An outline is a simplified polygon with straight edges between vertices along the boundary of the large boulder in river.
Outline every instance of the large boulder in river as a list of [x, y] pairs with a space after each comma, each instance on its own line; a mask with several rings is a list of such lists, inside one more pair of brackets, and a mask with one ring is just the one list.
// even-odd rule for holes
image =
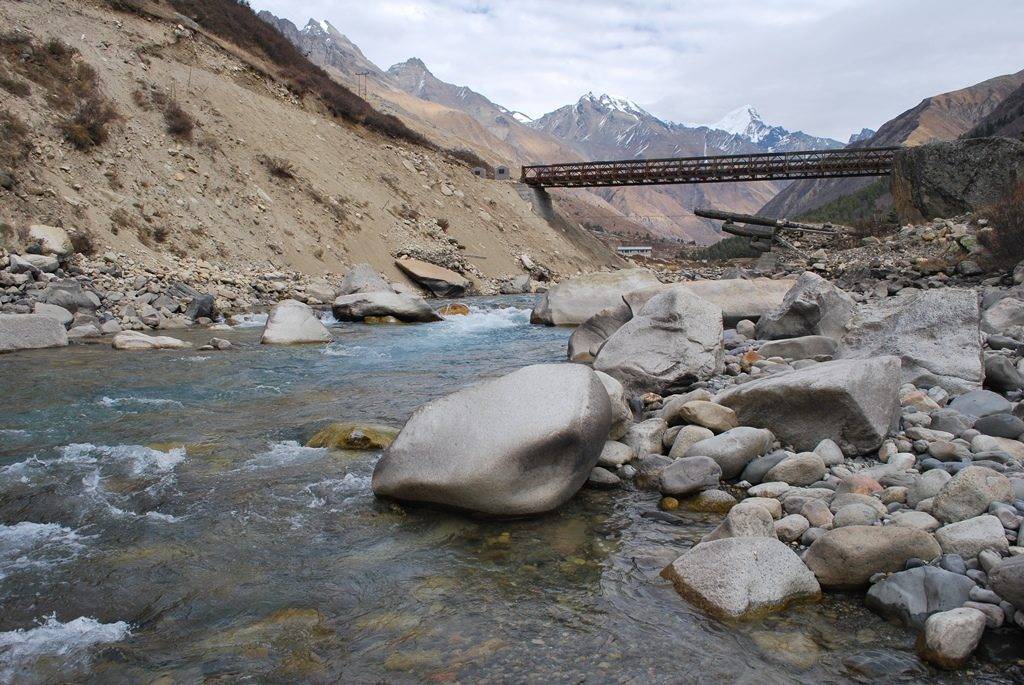
[[608, 273], [600, 272], [583, 275], [562, 282], [552, 287], [543, 296], [531, 315], [531, 323], [550, 325], [578, 325], [603, 310], [621, 304], [623, 295], [629, 292], [658, 286], [659, 282], [653, 273], [644, 269], [628, 269]]
[[725, 324], [731, 326], [744, 319], [755, 320], [782, 305], [786, 295], [797, 282], [793, 279], [779, 279], [756, 278], [752, 279], [734, 279], [702, 280], [687, 282], [681, 284], [695, 294], [721, 308]]
[[877, 449], [893, 426], [899, 411], [899, 380], [900, 362], [896, 357], [886, 356], [862, 360], [845, 360], [828, 362], [742, 384], [724, 392], [715, 399], [720, 403], [733, 409], [742, 425], [763, 427], [771, 430], [782, 442], [791, 444], [799, 451], [811, 451], [823, 440], [828, 439], [862, 452]]
[[460, 297], [471, 291], [473, 287], [472, 282], [460, 274], [446, 268], [420, 260], [408, 257], [402, 257], [395, 261], [396, 266], [418, 284], [424, 287], [437, 297]]
[[774, 437], [771, 431], [747, 426], [742, 426], [725, 431], [718, 435], [701, 440], [689, 446], [684, 453], [685, 457], [706, 456], [718, 463], [722, 472], [721, 477], [726, 480], [738, 477], [749, 463], [766, 452], [773, 442]]
[[884, 299], [862, 306], [847, 324], [848, 330], [841, 339], [838, 357], [859, 359], [884, 355], [898, 356], [902, 362], [902, 382], [922, 387], [939, 386], [956, 395], [981, 387], [984, 373], [980, 340], [980, 313], [976, 292], [967, 289], [943, 288], [922, 291]]
[[390, 284], [380, 276], [372, 266], [366, 263], [360, 263], [352, 267], [346, 274], [339, 285], [337, 295], [349, 295], [357, 293], [384, 292], [393, 292]]
[[426, 503], [500, 516], [525, 516], [553, 510], [574, 495], [586, 481], [601, 454], [613, 418], [607, 392], [595, 373], [586, 366], [571, 364], [531, 365], [499, 378], [485, 381], [424, 405], [416, 411], [374, 468], [372, 485], [375, 495]]
[[113, 349], [130, 351], [164, 349], [186, 349], [191, 347], [191, 343], [176, 338], [165, 336], [152, 336], [136, 331], [123, 331], [113, 337], [112, 344]]
[[846, 324], [853, 315], [856, 305], [850, 296], [825, 279], [811, 272], [804, 272], [787, 293], [778, 307], [766, 313], [758, 320], [756, 330], [758, 338], [771, 340], [812, 335], [821, 335], [837, 338], [844, 334]]
[[568, 348], [568, 356], [570, 361], [577, 362], [593, 362], [601, 348], [607, 339], [629, 321], [633, 315], [629, 306], [621, 302], [619, 305], [602, 310], [588, 319], [574, 330], [569, 339]]
[[671, 581], [680, 594], [716, 616], [724, 618], [752, 618], [780, 610], [792, 602], [818, 598], [821, 592], [819, 583], [794, 552], [785, 544], [771, 537], [732, 537], [697, 544], [663, 570], [662, 576]]
[[287, 299], [275, 305], [270, 312], [260, 342], [264, 344], [289, 344], [322, 343], [333, 341], [333, 335], [320, 320], [313, 309], [304, 303], [295, 300]]
[[918, 529], [896, 526], [853, 525], [833, 529], [816, 539], [804, 555], [804, 562], [824, 588], [851, 589], [866, 585], [872, 575], [881, 572], [896, 572], [904, 569], [908, 559], [915, 558], [931, 561], [940, 555], [942, 551], [932, 534]]
[[629, 404], [622, 384], [614, 378], [602, 372], [595, 372], [608, 393], [612, 411], [612, 422], [608, 438], [610, 440], [617, 440], [624, 436], [633, 424], [633, 414]]
[[602, 346], [593, 367], [619, 379], [628, 390], [637, 393], [649, 391], [665, 393], [711, 376], [721, 367], [723, 327], [721, 313], [718, 307], [694, 295], [684, 288], [671, 288], [649, 300], [630, 321], [617, 330]]
[[69, 342], [64, 324], [56, 318], [43, 314], [0, 314], [0, 352], [8, 352], [17, 350], [32, 349], [66, 346]]
[[338, 321], [362, 321], [368, 317], [383, 317], [390, 316], [407, 323], [440, 321], [444, 320], [423, 299], [395, 293], [378, 291], [379, 292], [365, 292], [338, 296], [332, 306], [332, 313]]

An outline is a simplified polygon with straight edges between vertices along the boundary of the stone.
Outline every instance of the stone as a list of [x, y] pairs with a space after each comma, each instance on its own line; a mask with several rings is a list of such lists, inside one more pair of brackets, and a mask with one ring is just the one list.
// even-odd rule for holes
[[836, 488], [837, 494], [854, 493], [864, 495], [869, 495], [879, 492], [883, 489], [880, 483], [870, 476], [863, 473], [856, 473], [845, 477], [840, 481]]
[[663, 446], [662, 437], [667, 427], [666, 421], [659, 418], [654, 418], [631, 425], [620, 441], [629, 446], [639, 455], [654, 454], [659, 455], [663, 453]]
[[675, 388], [685, 387], [695, 381], [709, 378], [721, 368], [723, 327], [720, 309], [680, 288], [672, 288], [654, 297], [643, 306], [630, 321], [617, 330], [602, 346], [593, 367], [616, 378], [632, 393], [651, 391], [663, 394]]
[[472, 291], [474, 286], [471, 281], [458, 273], [446, 268], [420, 260], [408, 257], [401, 257], [394, 262], [396, 266], [418, 284], [422, 286], [438, 297], [460, 297]]
[[911, 507], [917, 507], [920, 502], [935, 497], [942, 488], [952, 477], [950, 473], [944, 470], [938, 469], [933, 469], [917, 477], [912, 484], [908, 486], [907, 497], [907, 505]]
[[766, 451], [774, 441], [774, 437], [770, 431], [756, 428], [741, 426], [694, 444], [687, 449], [684, 456], [708, 456], [718, 463], [722, 470], [722, 478], [728, 480], [737, 477], [749, 462]]
[[730, 507], [721, 524], [701, 539], [701, 543], [731, 537], [763, 537], [776, 538], [773, 516], [767, 509], [754, 503], [746, 502]]
[[957, 669], [963, 665], [978, 646], [986, 627], [986, 617], [984, 613], [968, 606], [932, 614], [927, 620], [918, 641], [919, 650], [925, 659], [945, 669]]
[[1012, 327], [1024, 325], [1024, 301], [1013, 297], [1005, 297], [986, 309], [981, 319], [981, 329], [987, 333], [993, 334], [1005, 331]]
[[851, 504], [840, 508], [834, 513], [833, 528], [839, 528], [849, 526], [869, 526], [874, 524], [878, 519], [879, 513], [873, 508], [864, 504]]
[[798, 556], [785, 544], [773, 538], [730, 538], [698, 544], [677, 559], [663, 571], [662, 576], [672, 581], [678, 592], [714, 615], [725, 618], [749, 618], [774, 612], [795, 601], [814, 599], [820, 597], [820, 587], [814, 577], [801, 562]]
[[1007, 477], [991, 469], [978, 466], [967, 466], [946, 482], [934, 497], [931, 513], [939, 520], [947, 523], [961, 521], [975, 517], [987, 511], [993, 502], [1010, 502], [1013, 498], [1013, 488]]
[[742, 425], [768, 428], [782, 441], [791, 444], [799, 450], [812, 450], [821, 440], [830, 439], [863, 452], [877, 449], [895, 423], [898, 413], [899, 359], [890, 356], [859, 360], [834, 361], [745, 383], [724, 392], [716, 398], [718, 402], [733, 409]]
[[333, 301], [332, 312], [335, 318], [340, 321], [361, 321], [369, 317], [381, 317], [392, 316], [405, 323], [434, 322], [444, 320], [424, 300], [391, 292], [373, 291], [340, 296]]
[[728, 325], [733, 325], [744, 319], [757, 319], [766, 313], [781, 305], [787, 293], [797, 281], [789, 279], [751, 278], [753, 279], [722, 279], [687, 281], [682, 284], [691, 292], [721, 309], [724, 322]]
[[[307, 297], [313, 298], [322, 303], [331, 303], [340, 293], [339, 287], [332, 282], [325, 278], [317, 278], [310, 281], [305, 290]], [[193, 316], [189, 318], [197, 318]]]
[[587, 486], [599, 489], [613, 488], [621, 485], [621, 479], [615, 474], [600, 466], [596, 466], [591, 471], [586, 482]]
[[501, 377], [476, 384], [419, 407], [378, 462], [373, 472], [372, 487], [377, 496], [427, 503], [499, 516], [526, 516], [553, 510], [573, 496], [589, 477], [604, 447], [613, 416], [607, 393], [597, 376], [586, 366], [570, 364], [531, 365]]
[[636, 455], [635, 451], [629, 446], [619, 442], [607, 441], [604, 446], [600, 454], [598, 461], [598, 465], [603, 467], [612, 469], [617, 468], [635, 459]]
[[874, 497], [858, 493], [837, 493], [832, 498], [830, 502], [830, 508], [835, 514], [842, 508], [852, 505], [861, 505], [866, 506], [872, 509], [876, 512], [876, 517], [885, 515], [887, 510], [880, 500]]
[[743, 506], [752, 505], [760, 506], [770, 513], [773, 519], [780, 519], [783, 514], [783, 510], [781, 502], [777, 499], [765, 497], [755, 497], [748, 497], [741, 502], [745, 505]]
[[776, 521], [774, 525], [776, 535], [781, 540], [785, 542], [794, 542], [802, 538], [802, 536], [810, 527], [808, 520], [803, 516], [799, 514], [790, 514]]
[[746, 338], [756, 338], [756, 326], [754, 322], [748, 319], [744, 319], [737, 322], [735, 326], [736, 332]]
[[965, 576], [931, 566], [923, 566], [892, 574], [871, 586], [864, 600], [867, 607], [884, 618], [899, 621], [908, 628], [922, 629], [928, 617], [935, 613], [958, 608], [968, 601], [970, 589], [976, 584]]
[[33, 313], [38, 315], [47, 316], [60, 322], [62, 326], [66, 327], [71, 324], [74, 319], [74, 315], [70, 312], [62, 307], [42, 302], [36, 302], [33, 307]]
[[766, 475], [773, 467], [783, 460], [794, 454], [783, 450], [777, 450], [765, 455], [754, 459], [747, 464], [739, 477], [741, 481], [745, 481], [755, 485], [763, 483]]
[[999, 596], [1012, 604], [1016, 608], [1024, 609], [1024, 555], [1020, 555], [1001, 560], [989, 574], [989, 579], [991, 587]]
[[39, 224], [29, 225], [28, 234], [28, 241], [36, 245], [44, 255], [53, 255], [63, 258], [72, 255], [74, 251], [72, 243], [66, 231], [62, 228]]
[[617, 440], [624, 436], [633, 423], [633, 414], [628, 402], [623, 386], [617, 380], [602, 372], [595, 372], [598, 378], [604, 386], [608, 394], [613, 414], [613, 422], [608, 436], [610, 440]]
[[787, 293], [778, 307], [766, 313], [757, 322], [757, 338], [772, 340], [812, 335], [822, 335], [838, 339], [844, 332], [846, 324], [853, 315], [856, 305], [850, 296], [813, 272], [804, 272]]
[[996, 516], [986, 514], [943, 526], [935, 532], [935, 537], [944, 553], [951, 554], [957, 554], [966, 559], [974, 559], [982, 550], [991, 549], [1003, 554], [1008, 553], [1008, 543], [1004, 534], [1002, 525]]
[[915, 529], [892, 526], [850, 526], [831, 530], [816, 540], [804, 554], [804, 561], [809, 569], [814, 573], [822, 587], [840, 589], [854, 589], [865, 585], [875, 573], [902, 571], [908, 559], [915, 558], [930, 560], [938, 557], [941, 552], [939, 545], [931, 534]]
[[339, 284], [337, 295], [343, 296], [361, 293], [384, 292], [393, 292], [390, 284], [380, 276], [374, 268], [365, 262], [352, 267]]
[[10, 269], [12, 273], [55, 273], [60, 266], [58, 259], [52, 255], [34, 254], [16, 255], [12, 254], [10, 257], [11, 264]]
[[68, 342], [68, 337], [63, 323], [50, 315], [38, 314], [0, 314], [0, 353], [20, 350], [37, 349], [66, 346]]
[[396, 429], [383, 425], [340, 422], [330, 424], [316, 433], [307, 443], [307, 447], [346, 450], [379, 450], [387, 448], [394, 440], [398, 433]]
[[685, 497], [698, 492], [703, 489], [717, 486], [721, 477], [721, 468], [715, 461], [708, 457], [702, 456], [678, 458], [661, 472], [661, 489], [662, 494], [680, 497]]
[[1002, 413], [1010, 413], [1014, 407], [1010, 402], [1000, 395], [988, 390], [978, 389], [959, 395], [949, 404], [949, 408], [965, 416], [977, 418]]
[[824, 356], [834, 357], [838, 350], [838, 342], [832, 338], [818, 335], [813, 335], [766, 342], [758, 349], [759, 353], [766, 358], [775, 357], [780, 357], [788, 359], [811, 359]]
[[975, 435], [970, 442], [970, 449], [980, 458], [981, 453], [996, 452], [1004, 452], [1018, 462], [1024, 461], [1024, 444], [1015, 439], [1002, 438], [985, 435]]
[[67, 332], [68, 340], [75, 340], [96, 337], [100, 337], [102, 334], [99, 328], [94, 324], [85, 324], [70, 328]]
[[588, 363], [593, 362], [607, 339], [629, 321], [633, 315], [631, 310], [624, 302], [619, 305], [602, 310], [579, 325], [570, 336], [568, 346], [568, 357], [570, 361]]
[[737, 500], [730, 494], [724, 491], [715, 489], [707, 489], [699, 492], [695, 495], [685, 500], [683, 504], [692, 511], [711, 513], [727, 513], [737, 504]]
[[112, 341], [113, 349], [130, 351], [141, 350], [166, 349], [177, 350], [191, 348], [191, 343], [176, 338], [164, 336], [152, 336], [136, 331], [124, 331], [115, 335]]
[[689, 448], [693, 445], [703, 440], [713, 437], [714, 433], [710, 430], [700, 426], [690, 425], [680, 427], [674, 439], [668, 456], [673, 459], [678, 459], [684, 456]]
[[890, 524], [897, 526], [919, 529], [928, 532], [933, 532], [940, 527], [940, 522], [933, 516], [925, 512], [910, 510], [901, 510], [893, 513], [889, 518]]
[[93, 293], [82, 288], [81, 282], [70, 280], [52, 281], [40, 292], [39, 299], [44, 302], [62, 307], [73, 313], [81, 311], [93, 312], [101, 305], [99, 298]]
[[943, 288], [916, 292], [875, 301], [859, 308], [841, 339], [839, 359], [866, 359], [887, 355], [899, 357], [902, 363], [900, 377], [903, 383], [912, 383], [919, 387], [939, 386], [950, 392], [961, 393], [980, 388], [984, 374], [981, 360], [980, 317], [977, 294], [970, 289]]
[[967, 417], [953, 409], [943, 408], [929, 414], [932, 420], [931, 427], [954, 435], [959, 437], [965, 431], [971, 428], [971, 423], [975, 417]]
[[980, 418], [974, 423], [973, 428], [983, 434], [988, 436], [1012, 439], [1016, 439], [1024, 434], [1024, 421], [1018, 417], [1011, 414], [995, 414]]
[[578, 325], [605, 309], [617, 306], [622, 303], [622, 297], [625, 293], [661, 285], [654, 273], [644, 269], [628, 269], [607, 273], [601, 272], [584, 275], [564, 281], [550, 288], [543, 296], [531, 315], [531, 323], [550, 325]]
[[1000, 392], [1007, 392], [1021, 390], [1024, 386], [1024, 378], [1010, 359], [1002, 355], [986, 355], [984, 362], [984, 387]]
[[443, 306], [437, 310], [438, 314], [444, 317], [469, 316], [470, 310], [469, 306], [463, 303], [452, 303]]
[[304, 303], [294, 300], [288, 299], [280, 301], [271, 309], [260, 340], [261, 344], [300, 344], [333, 342], [334, 336], [320, 320], [313, 309]]
[[680, 409], [678, 416], [687, 423], [704, 427], [717, 434], [738, 426], [737, 418], [733, 410], [713, 402], [699, 400], [686, 403]]
[[804, 452], [785, 458], [773, 467], [765, 475], [763, 479], [774, 482], [782, 482], [798, 486], [808, 486], [824, 478], [826, 471], [826, 467], [821, 457], [814, 452]]

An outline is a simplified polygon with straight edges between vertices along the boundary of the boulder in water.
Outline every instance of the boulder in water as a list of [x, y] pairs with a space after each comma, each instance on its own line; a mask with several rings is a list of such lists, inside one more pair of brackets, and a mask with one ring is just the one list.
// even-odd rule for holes
[[64, 324], [56, 318], [45, 314], [0, 314], [0, 352], [65, 346], [69, 343]]
[[391, 292], [377, 291], [338, 296], [332, 306], [332, 312], [338, 321], [363, 321], [368, 317], [386, 317], [390, 316], [407, 323], [441, 321], [442, 317], [435, 312], [424, 300]]
[[318, 448], [326, 448], [348, 450], [375, 450], [387, 448], [394, 440], [398, 433], [396, 429], [382, 425], [341, 422], [330, 424], [316, 433], [307, 443], [307, 447]]
[[583, 275], [562, 282], [552, 287], [543, 296], [531, 315], [531, 323], [550, 325], [578, 325], [605, 309], [615, 307], [622, 303], [622, 296], [626, 293], [660, 285], [657, 276], [645, 269], [627, 269], [609, 273], [601, 272]]
[[485, 381], [428, 403], [416, 411], [376, 465], [373, 476], [373, 491], [379, 496], [438, 505], [499, 516], [525, 516], [547, 512], [561, 505], [576, 493], [592, 473], [604, 446], [613, 419], [607, 391], [593, 371], [578, 364], [531, 365], [499, 378]]
[[426, 288], [434, 295], [438, 297], [460, 297], [472, 291], [473, 287], [472, 282], [460, 274], [446, 268], [420, 260], [407, 257], [403, 257], [395, 261], [398, 268], [410, 277], [413, 281]]
[[291, 344], [324, 343], [333, 341], [333, 335], [320, 320], [312, 308], [300, 301], [288, 299], [280, 302], [271, 309], [260, 340], [261, 344]]
[[176, 338], [165, 336], [152, 336], [136, 331], [123, 331], [114, 336], [111, 344], [114, 349], [131, 351], [161, 349], [185, 349], [191, 347], [191, 343]]

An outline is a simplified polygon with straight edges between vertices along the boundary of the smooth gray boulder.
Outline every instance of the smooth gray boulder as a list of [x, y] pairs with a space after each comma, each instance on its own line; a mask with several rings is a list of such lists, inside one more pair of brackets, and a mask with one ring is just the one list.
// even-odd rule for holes
[[893, 574], [874, 584], [867, 592], [865, 603], [869, 609], [889, 620], [897, 620], [909, 628], [922, 629], [928, 617], [935, 613], [960, 607], [965, 602], [970, 600], [969, 590], [976, 585], [969, 577], [931, 566], [922, 566]]
[[531, 315], [531, 323], [550, 325], [579, 325], [603, 310], [621, 304], [623, 295], [628, 292], [659, 286], [659, 281], [653, 273], [645, 269], [626, 269], [608, 273], [600, 272], [583, 275], [562, 282], [551, 287], [543, 296]]
[[29, 225], [28, 234], [28, 241], [38, 247], [41, 254], [48, 255], [54, 255], [60, 258], [68, 257], [74, 253], [73, 245], [68, 234], [63, 228], [39, 224]]
[[174, 350], [185, 349], [192, 347], [191, 343], [176, 338], [165, 336], [152, 336], [136, 331], [124, 331], [115, 335], [111, 342], [112, 347], [117, 350], [132, 351], [162, 349], [170, 349]]
[[69, 279], [61, 281], [51, 281], [47, 287], [32, 296], [43, 302], [59, 306], [73, 313], [81, 311], [92, 312], [100, 306], [101, 302], [95, 293], [83, 289], [80, 282]]
[[0, 314], [0, 352], [8, 352], [20, 350], [36, 349], [67, 346], [68, 338], [63, 322], [51, 316], [42, 314]]
[[369, 317], [393, 317], [407, 323], [442, 321], [442, 317], [435, 312], [425, 300], [391, 292], [375, 291], [343, 295], [336, 298], [332, 306], [333, 315], [340, 321], [362, 321]]
[[632, 424], [621, 439], [623, 443], [631, 447], [639, 455], [655, 454], [660, 455], [664, 452], [663, 436], [667, 428], [666, 422], [662, 419], [655, 417], [638, 423]]
[[615, 469], [635, 459], [636, 455], [635, 451], [629, 446], [619, 442], [611, 441], [607, 441], [604, 446], [600, 454], [598, 461], [599, 466], [611, 469]]
[[976, 389], [953, 398], [947, 408], [967, 417], [971, 417], [975, 419], [995, 414], [1012, 412], [1013, 405], [1005, 398], [998, 394], [988, 390]]
[[989, 578], [992, 590], [1019, 610], [1024, 610], [1024, 555], [1002, 559], [998, 564], [989, 574]]
[[766, 481], [765, 475], [776, 465], [794, 454], [783, 450], [777, 450], [768, 454], [754, 459], [747, 464], [742, 471], [740, 476], [740, 480], [749, 482], [754, 486]]
[[924, 631], [918, 641], [919, 650], [925, 659], [947, 669], [957, 669], [963, 665], [978, 646], [986, 628], [986, 614], [976, 608], [962, 607], [934, 614], [926, 620]]
[[937, 530], [934, 535], [944, 554], [957, 554], [966, 559], [975, 558], [983, 550], [990, 549], [1005, 555], [1009, 548], [1000, 520], [992, 515], [986, 514], [946, 525]]
[[722, 468], [722, 478], [726, 480], [736, 478], [753, 459], [765, 453], [774, 441], [771, 431], [745, 426], [741, 426], [696, 443], [687, 449], [684, 456], [706, 456], [714, 460]]
[[894, 425], [898, 415], [899, 405], [898, 395], [900, 361], [895, 357], [888, 356], [861, 360], [845, 360], [821, 363], [804, 369], [774, 375], [739, 385], [719, 395], [715, 401], [733, 409], [742, 425], [768, 428], [782, 441], [801, 451], [812, 451], [823, 439], [831, 439], [840, 445], [847, 445], [860, 452], [876, 450]]
[[569, 361], [586, 363], [593, 362], [596, 358], [600, 349], [608, 338], [632, 318], [632, 311], [624, 302], [618, 305], [601, 311], [588, 319], [575, 329], [569, 338], [568, 347], [568, 355]]
[[982, 316], [981, 325], [982, 330], [991, 334], [1000, 333], [1012, 327], [1024, 325], [1024, 301], [1011, 297], [1005, 297], [986, 309]]
[[775, 612], [795, 601], [813, 599], [821, 596], [819, 584], [793, 551], [785, 544], [773, 538], [759, 537], [755, 538], [729, 538], [698, 544], [677, 559], [661, 573], [672, 582], [680, 594], [716, 616], [732, 618], [748, 618]]
[[713, 437], [714, 433], [710, 430], [701, 426], [690, 425], [680, 426], [673, 440], [671, 448], [669, 452], [669, 457], [676, 459], [683, 457], [691, 446], [703, 440]]
[[939, 386], [952, 393], [963, 393], [980, 387], [984, 376], [979, 329], [980, 315], [977, 294], [969, 289], [943, 288], [915, 292], [862, 305], [848, 324], [848, 329], [840, 342], [839, 358], [862, 359], [888, 355], [900, 357], [902, 364], [901, 378], [903, 383], [912, 383], [919, 387]]
[[823, 479], [826, 473], [826, 467], [822, 458], [814, 452], [803, 452], [785, 458], [775, 465], [763, 476], [763, 480], [771, 482], [782, 482], [797, 486], [808, 486]]
[[945, 484], [952, 478], [951, 474], [943, 469], [932, 469], [916, 477], [912, 484], [908, 486], [906, 505], [916, 507], [922, 501], [935, 497]]
[[459, 273], [435, 264], [409, 257], [402, 257], [394, 261], [395, 265], [415, 282], [428, 290], [437, 297], [460, 297], [469, 293], [474, 289], [473, 282]]
[[378, 462], [373, 472], [372, 489], [377, 496], [434, 504], [498, 516], [527, 516], [552, 510], [571, 498], [588, 479], [603, 449], [613, 417], [607, 393], [597, 376], [586, 366], [570, 364], [530, 365], [504, 376], [473, 385], [419, 407]]
[[732, 537], [739, 538], [760, 537], [777, 538], [774, 523], [774, 515], [766, 506], [749, 499], [731, 507], [727, 513], [725, 519], [713, 530], [701, 539], [701, 543]]
[[288, 299], [280, 301], [271, 309], [260, 340], [261, 344], [307, 344], [332, 342], [334, 338], [331, 332], [320, 320], [313, 309], [304, 303], [295, 300]]
[[365, 262], [353, 266], [346, 274], [338, 287], [337, 295], [350, 295], [358, 293], [383, 292], [392, 292], [392, 287], [387, 281], [383, 279], [373, 267]]
[[721, 477], [721, 468], [715, 461], [708, 457], [699, 456], [677, 459], [661, 472], [661, 490], [662, 494], [680, 497], [685, 497], [700, 491], [705, 488], [717, 486]]
[[819, 275], [805, 271], [787, 293], [779, 306], [763, 315], [757, 323], [757, 334], [759, 338], [769, 340], [817, 335], [839, 338], [845, 331], [846, 324], [853, 315], [856, 305], [850, 296]]
[[931, 512], [936, 518], [945, 523], [956, 522], [975, 517], [987, 511], [993, 502], [1010, 502], [1013, 498], [1013, 487], [1007, 477], [989, 468], [978, 466], [969, 466], [962, 469], [947, 482], [942, 487], [934, 497]]
[[594, 368], [619, 379], [630, 393], [653, 391], [664, 394], [711, 376], [722, 366], [722, 344], [723, 328], [721, 310], [682, 288], [670, 288], [650, 299], [631, 320], [618, 329], [603, 345], [594, 363]]
[[609, 440], [617, 440], [624, 436], [633, 423], [633, 414], [626, 397], [624, 388], [617, 380], [602, 372], [596, 372], [597, 377], [602, 383], [608, 393], [613, 415], [612, 426], [609, 433]]
[[824, 588], [853, 589], [866, 585], [873, 574], [881, 572], [893, 572], [903, 570], [908, 559], [917, 558], [930, 561], [938, 557], [942, 550], [932, 535], [917, 529], [894, 526], [863, 526], [855, 525], [830, 530], [815, 541], [804, 554], [804, 562]]
[[70, 312], [62, 307], [42, 302], [36, 302], [33, 307], [33, 313], [38, 315], [47, 316], [60, 321], [61, 325], [67, 327], [74, 321], [74, 315]]
[[780, 306], [786, 295], [795, 283], [796, 279], [781, 279], [759, 278], [744, 279], [738, 278], [688, 281], [681, 284], [696, 295], [721, 308], [725, 325], [733, 325], [742, 320], [757, 320], [766, 313]]

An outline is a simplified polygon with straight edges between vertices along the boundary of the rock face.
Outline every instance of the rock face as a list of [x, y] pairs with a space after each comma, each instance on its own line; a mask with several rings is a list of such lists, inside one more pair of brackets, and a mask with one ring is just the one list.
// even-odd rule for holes
[[664, 392], [710, 377], [721, 367], [723, 327], [721, 313], [717, 307], [680, 288], [671, 288], [649, 300], [630, 321], [617, 330], [604, 344], [595, 360], [594, 367], [620, 380], [629, 392], [640, 393], [648, 391]]
[[899, 150], [895, 156], [892, 180], [892, 192], [895, 209], [903, 222], [918, 222], [922, 219], [954, 216], [981, 209], [997, 200], [1003, 189], [1024, 178], [1024, 142], [1003, 138], [994, 137], [931, 143]]
[[271, 309], [260, 342], [264, 344], [291, 344], [322, 343], [334, 341], [333, 335], [319, 319], [311, 307], [295, 300], [283, 300]]
[[931, 566], [923, 566], [893, 574], [874, 584], [869, 590], [864, 602], [871, 610], [888, 619], [897, 619], [908, 627], [921, 629], [929, 616], [935, 613], [960, 607], [970, 599], [969, 590], [976, 584], [969, 577]]
[[18, 350], [34, 349], [66, 346], [69, 342], [63, 322], [51, 316], [43, 314], [0, 314], [0, 353]]
[[899, 408], [898, 392], [900, 363], [896, 357], [887, 356], [857, 361], [850, 360], [828, 362], [742, 384], [718, 396], [716, 401], [735, 410], [741, 425], [768, 428], [780, 439], [803, 451], [812, 451], [821, 440], [832, 439], [841, 445], [846, 444], [862, 452], [877, 449], [893, 424]]
[[768, 312], [780, 306], [789, 290], [797, 282], [792, 279], [780, 279], [756, 278], [754, 279], [736, 279], [702, 280], [687, 282], [683, 286], [696, 295], [720, 308], [726, 325], [733, 325], [742, 319], [756, 320]]
[[1008, 478], [989, 468], [977, 466], [970, 466], [963, 469], [947, 482], [935, 496], [931, 512], [939, 520], [948, 523], [960, 521], [975, 517], [985, 512], [993, 502], [1010, 502], [1013, 498], [1013, 488]]
[[352, 267], [343, 279], [338, 289], [338, 295], [349, 295], [358, 293], [381, 292], [392, 292], [391, 286], [377, 272], [370, 264], [362, 263]]
[[932, 615], [925, 623], [925, 629], [919, 639], [919, 650], [924, 658], [944, 668], [955, 669], [963, 665], [979, 644], [986, 626], [986, 617], [984, 613], [971, 607], [962, 607]]
[[787, 293], [779, 306], [763, 315], [757, 323], [757, 334], [759, 338], [772, 340], [812, 335], [822, 335], [839, 339], [845, 331], [845, 325], [852, 316], [856, 307], [850, 296], [813, 272], [805, 272]]
[[336, 298], [332, 306], [332, 314], [340, 321], [362, 321], [369, 317], [384, 317], [391, 316], [405, 323], [442, 321], [442, 317], [435, 312], [424, 300], [390, 292], [377, 291], [343, 295]]
[[872, 304], [862, 305], [848, 324], [848, 330], [841, 340], [839, 357], [861, 359], [884, 355], [898, 356], [902, 363], [902, 381], [922, 387], [939, 386], [952, 393], [962, 393], [981, 387], [983, 371], [979, 329], [980, 315], [977, 296], [972, 290], [945, 288], [918, 292], [884, 299]]
[[570, 337], [568, 345], [568, 357], [571, 362], [593, 362], [602, 346], [606, 340], [632, 318], [632, 311], [624, 302], [618, 305], [601, 311], [588, 319], [574, 330]]
[[502, 377], [479, 383], [427, 404], [416, 411], [374, 468], [372, 487], [376, 495], [434, 504], [500, 516], [525, 516], [553, 510], [574, 495], [587, 480], [601, 453], [613, 418], [606, 389], [588, 367], [569, 364], [529, 366]]
[[617, 306], [622, 303], [622, 295], [629, 292], [658, 286], [659, 282], [653, 273], [644, 269], [629, 269], [608, 273], [593, 273], [567, 280], [551, 288], [543, 297], [531, 315], [531, 323], [550, 325], [578, 325], [605, 309]]
[[822, 587], [839, 589], [860, 587], [867, 584], [870, 577], [879, 572], [894, 572], [904, 569], [907, 559], [918, 558], [929, 561], [939, 556], [941, 549], [931, 534], [916, 529], [894, 526], [864, 526], [856, 525], [833, 529], [816, 540], [804, 554], [804, 562], [817, 578]]
[[113, 348], [127, 351], [161, 349], [185, 349], [191, 347], [190, 343], [176, 338], [164, 336], [152, 336], [136, 331], [124, 331], [114, 336], [112, 343]]
[[729, 538], [698, 544], [681, 556], [663, 571], [662, 575], [672, 581], [679, 593], [717, 616], [732, 618], [748, 618], [773, 612], [795, 601], [820, 597], [819, 584], [793, 551], [788, 546], [774, 538], [761, 537]]
[[403, 257], [395, 261], [396, 266], [413, 280], [427, 289], [437, 297], [461, 297], [472, 290], [472, 282], [456, 272], [427, 262], [407, 257]]

